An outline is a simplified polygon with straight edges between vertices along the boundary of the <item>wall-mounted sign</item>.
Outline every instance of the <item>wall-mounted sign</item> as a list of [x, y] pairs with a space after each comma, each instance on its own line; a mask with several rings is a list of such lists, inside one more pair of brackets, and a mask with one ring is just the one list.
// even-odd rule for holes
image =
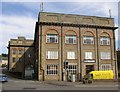
[[84, 62], [95, 62], [95, 60], [84, 60]]

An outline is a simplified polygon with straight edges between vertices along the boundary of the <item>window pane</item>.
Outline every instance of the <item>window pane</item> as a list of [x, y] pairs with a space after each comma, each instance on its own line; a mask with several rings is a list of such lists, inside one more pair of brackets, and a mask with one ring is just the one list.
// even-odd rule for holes
[[110, 38], [108, 37], [101, 37], [100, 40], [100, 44], [103, 45], [110, 45]]
[[65, 43], [70, 44], [76, 44], [76, 36], [72, 35], [67, 35], [65, 38]]
[[21, 61], [18, 59], [20, 58], [14, 58], [13, 56], [13, 62]]
[[69, 65], [68, 68], [69, 73], [74, 74], [76, 74], [77, 69], [77, 65]]
[[12, 61], [15, 62], [15, 59], [14, 56]]
[[75, 52], [67, 52], [67, 59], [75, 59]]
[[19, 50], [18, 53], [19, 54], [23, 54], [25, 52], [23, 50]]
[[58, 43], [58, 35], [54, 34], [47, 34], [46, 38], [46, 42], [49, 43]]
[[46, 71], [47, 75], [54, 75], [58, 74], [58, 70], [57, 67], [56, 69], [57, 65], [47, 65], [47, 70]]
[[46, 54], [46, 59], [58, 59], [58, 51], [47, 51]]
[[94, 44], [94, 37], [90, 36], [84, 36], [83, 41], [84, 44]]
[[12, 54], [17, 54], [17, 50], [13, 49], [12, 52]]
[[101, 66], [101, 70], [111, 70], [111, 65], [109, 64], [102, 64]]
[[111, 55], [110, 52], [101, 52], [101, 59], [111, 59]]
[[92, 52], [85, 52], [85, 59], [93, 59], [92, 56]]

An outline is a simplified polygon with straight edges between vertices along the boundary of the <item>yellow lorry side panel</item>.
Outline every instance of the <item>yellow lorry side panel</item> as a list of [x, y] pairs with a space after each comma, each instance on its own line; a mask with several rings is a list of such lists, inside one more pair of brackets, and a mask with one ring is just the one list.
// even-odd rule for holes
[[109, 70], [105, 71], [91, 71], [90, 74], [93, 74], [93, 79], [114, 79], [114, 75], [112, 70]]

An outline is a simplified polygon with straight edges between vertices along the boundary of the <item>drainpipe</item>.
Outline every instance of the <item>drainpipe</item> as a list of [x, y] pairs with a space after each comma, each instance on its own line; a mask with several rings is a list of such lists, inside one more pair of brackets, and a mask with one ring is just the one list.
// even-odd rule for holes
[[24, 49], [24, 57], [23, 68], [23, 73], [22, 76], [24, 80], [25, 77], [25, 54], [26, 56], [25, 51], [25, 46]]
[[115, 79], [118, 79], [118, 75], [117, 68], [117, 56], [116, 51], [115, 38], [115, 33], [113, 29], [113, 36], [114, 48], [114, 60], [113, 58], [115, 65]]
[[[40, 48], [39, 52], [38, 56], [39, 54], [40, 54], [40, 58], [39, 55], [38, 58], [39, 56], [38, 70], [39, 68], [38, 73], [38, 78], [40, 81], [39, 76], [40, 72], [42, 69], [42, 24], [38, 27], [40, 27], [40, 31], [39, 29], [40, 35], [39, 33], [40, 37], [39, 35], [40, 40], [39, 38], [40, 41], [38, 42], [40, 43], [39, 48]], [[43, 72], [45, 71], [42, 71], [42, 81], [44, 81], [44, 73]]]
[[82, 80], [82, 50], [81, 46], [82, 48], [81, 41], [81, 30], [79, 26], [79, 40], [80, 52], [80, 62], [79, 60], [80, 64], [80, 80]]
[[97, 58], [96, 56], [97, 60], [98, 70], [99, 72], [99, 47], [98, 42], [99, 44], [98, 33], [98, 29], [96, 27], [96, 38], [97, 50]]
[[63, 27], [61, 25], [61, 68], [62, 66], [61, 71], [62, 77], [61, 75], [62, 78], [62, 82], [63, 80], [63, 66], [64, 68], [63, 63], [63, 44], [62, 39], [63, 35], [62, 37], [63, 31]]

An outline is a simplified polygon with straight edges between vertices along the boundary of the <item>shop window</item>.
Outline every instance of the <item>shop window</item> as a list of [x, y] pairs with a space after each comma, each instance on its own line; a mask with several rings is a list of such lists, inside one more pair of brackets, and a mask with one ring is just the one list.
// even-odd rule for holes
[[47, 74], [48, 75], [57, 75], [58, 73], [58, 65], [47, 65], [47, 72], [46, 70]]
[[111, 70], [111, 64], [102, 64], [101, 66], [101, 70]]
[[68, 72], [71, 74], [76, 74], [77, 72], [77, 65], [68, 65]]

